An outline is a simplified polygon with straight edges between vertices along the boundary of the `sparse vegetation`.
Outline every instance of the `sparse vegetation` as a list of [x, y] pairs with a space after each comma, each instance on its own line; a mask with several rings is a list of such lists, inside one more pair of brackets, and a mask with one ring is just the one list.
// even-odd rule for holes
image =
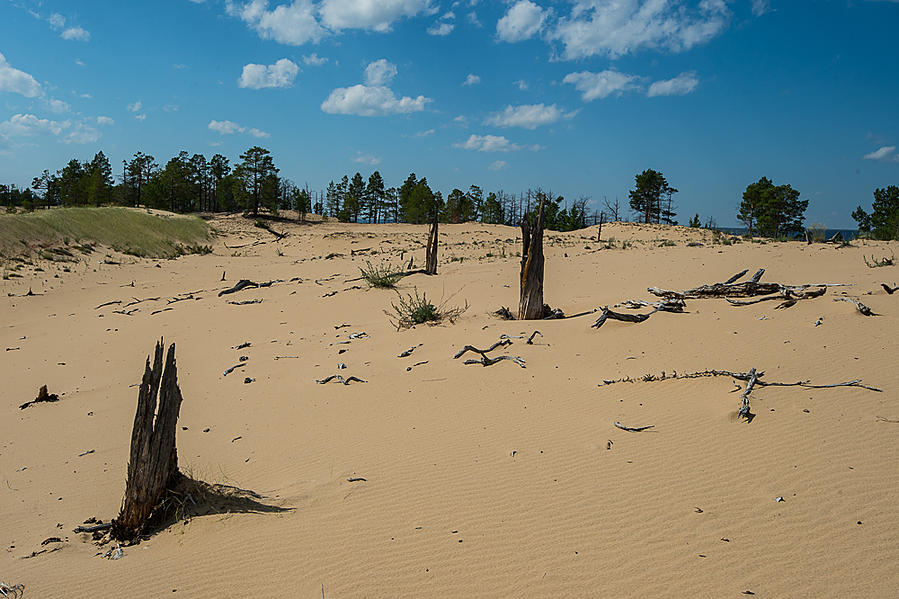
[[392, 324], [398, 329], [407, 328], [420, 324], [436, 324], [446, 320], [452, 322], [468, 309], [467, 301], [464, 307], [448, 307], [445, 302], [435, 305], [428, 300], [424, 291], [420, 295], [416, 287], [413, 292], [406, 295], [398, 294], [398, 303], [391, 303], [391, 311], [385, 311]]
[[388, 264], [373, 265], [370, 261], [366, 261], [365, 266], [360, 268], [362, 278], [367, 282], [370, 287], [379, 288], [395, 288], [396, 284], [403, 276], [402, 270], [392, 265]]
[[[30, 252], [32, 248], [47, 248], [68, 238], [77, 244], [72, 248], [86, 254], [91, 253], [98, 243], [120, 252], [142, 257], [171, 258], [188, 253], [211, 253], [211, 246], [199, 244], [210, 237], [210, 227], [199, 218], [187, 216], [162, 216], [120, 207], [102, 208], [70, 208], [46, 210], [12, 215], [0, 215], [0, 253], [10, 255]], [[65, 250], [70, 256], [71, 250]]]
[[820, 223], [813, 223], [807, 229], [810, 240], [815, 243], [824, 243], [826, 240], [826, 226]]

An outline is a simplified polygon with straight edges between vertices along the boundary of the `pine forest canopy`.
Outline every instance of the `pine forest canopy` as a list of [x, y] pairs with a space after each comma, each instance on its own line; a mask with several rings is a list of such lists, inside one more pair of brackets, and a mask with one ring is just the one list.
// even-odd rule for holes
[[[30, 189], [21, 190], [12, 185], [0, 185], [0, 205], [10, 207], [94, 206], [107, 205], [143, 206], [183, 213], [194, 212], [246, 211], [258, 216], [260, 211], [296, 210], [302, 220], [310, 212], [348, 222], [400, 222], [430, 224], [435, 211], [443, 223], [479, 222], [517, 226], [543, 200], [546, 229], [561, 231], [575, 230], [600, 222], [600, 211], [589, 209], [590, 197], [570, 201], [540, 189], [510, 195], [502, 190], [486, 192], [480, 187], [455, 188], [445, 196], [430, 187], [427, 178], [411, 173], [399, 187], [389, 187], [377, 169], [366, 178], [359, 172], [329, 183], [325, 192], [315, 192], [280, 176], [273, 155], [266, 149], [255, 145], [240, 155], [236, 164], [220, 153], [209, 157], [182, 151], [162, 166], [154, 156], [137, 151], [130, 160], [123, 161], [121, 175], [115, 178], [110, 162], [101, 150], [89, 161], [73, 159], [55, 173], [45, 170], [33, 180]], [[801, 233], [808, 200], [800, 200], [800, 192], [788, 184], [776, 186], [769, 178], [764, 177], [746, 187], [737, 216], [754, 236], [783, 237]], [[635, 187], [629, 193], [629, 205], [639, 222], [677, 224], [673, 196], [678, 192], [660, 171], [647, 169], [635, 175]], [[881, 239], [899, 238], [899, 189], [895, 185], [874, 191], [873, 213], [869, 214], [859, 207], [853, 214], [860, 231]], [[604, 200], [603, 218], [606, 222], [619, 221], [621, 210], [617, 197], [614, 203]], [[699, 226], [698, 214], [691, 219], [690, 226]], [[705, 226], [714, 228], [711, 220]]]

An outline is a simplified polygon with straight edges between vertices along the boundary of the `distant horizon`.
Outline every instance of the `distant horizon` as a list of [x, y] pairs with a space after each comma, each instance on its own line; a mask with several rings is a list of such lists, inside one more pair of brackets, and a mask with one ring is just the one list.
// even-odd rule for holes
[[894, 106], [899, 90], [893, 67], [899, 60], [892, 30], [899, 21], [899, 2], [789, 3], [774, 0], [627, 2], [516, 0], [497, 4], [482, 1], [388, 0], [372, 5], [344, 0], [205, 1], [75, 6], [59, 1], [16, 0], [0, 6], [0, 183], [27, 187], [44, 168], [54, 172], [72, 158], [89, 160], [102, 149], [120, 179], [122, 161], [138, 151], [151, 154], [162, 164], [181, 150], [234, 159], [253, 144], [271, 149], [282, 176], [318, 192], [346, 174], [381, 172], [388, 186], [398, 187], [413, 171], [446, 197], [453, 188], [516, 193], [541, 187], [571, 200], [590, 196], [589, 211], [602, 210], [603, 195], [625, 205], [636, 174], [649, 167], [661, 171], [676, 189], [677, 221], [712, 218], [722, 227], [740, 227], [736, 217], [743, 190], [763, 176], [798, 189], [809, 204], [804, 223], [823, 223], [828, 229], [855, 230], [851, 214], [858, 205], [870, 209], [874, 189], [899, 184], [899, 116]]

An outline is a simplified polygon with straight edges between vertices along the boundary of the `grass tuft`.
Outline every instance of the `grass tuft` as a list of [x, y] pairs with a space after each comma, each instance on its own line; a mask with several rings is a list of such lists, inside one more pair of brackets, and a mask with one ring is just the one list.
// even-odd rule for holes
[[392, 324], [398, 329], [409, 328], [419, 324], [437, 324], [445, 320], [453, 322], [468, 309], [467, 301], [464, 307], [447, 307], [445, 302], [439, 305], [435, 305], [428, 300], [424, 292], [419, 294], [416, 287], [413, 292], [406, 295], [398, 294], [398, 303], [391, 303], [392, 311], [385, 311]]
[[370, 262], [366, 261], [365, 266], [360, 268], [362, 278], [367, 282], [370, 287], [395, 289], [396, 284], [403, 276], [403, 271], [389, 264], [374, 265]]

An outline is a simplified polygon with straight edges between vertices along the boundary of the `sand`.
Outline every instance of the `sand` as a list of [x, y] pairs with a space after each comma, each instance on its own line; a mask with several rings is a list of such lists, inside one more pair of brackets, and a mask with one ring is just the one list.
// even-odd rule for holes
[[[687, 301], [687, 314], [659, 313], [640, 325], [609, 321], [599, 331], [590, 327], [597, 315], [537, 323], [501, 321], [490, 314], [501, 306], [517, 307], [519, 233], [515, 228], [472, 224], [442, 226], [439, 276], [407, 276], [398, 288], [469, 309], [454, 323], [396, 331], [385, 314], [396, 292], [354, 287], [364, 260], [423, 263], [427, 228], [412, 225], [274, 224], [290, 234], [281, 242], [239, 217], [219, 217], [213, 254], [159, 261], [96, 253], [78, 265], [37, 262], [43, 270], [0, 283], [0, 412], [0, 581], [25, 584], [25, 597], [421, 597], [739, 597], [892, 597], [899, 583], [899, 371], [899, 295], [886, 295], [879, 283], [899, 284], [896, 267], [866, 268], [862, 255], [890, 256], [899, 244], [857, 242], [846, 248], [795, 243], [715, 245], [706, 231], [621, 224], [605, 225], [602, 237], [618, 239], [614, 250], [594, 242], [595, 229], [547, 236], [546, 301], [572, 315], [630, 299], [649, 299], [648, 285], [679, 289], [722, 280], [743, 269], [767, 268], [764, 281], [852, 283], [782, 311], [773, 302], [738, 308], [716, 299]], [[110, 560], [94, 555], [109, 550], [72, 531], [88, 517], [115, 518], [122, 498], [131, 428], [144, 361], [159, 337], [176, 344], [183, 401], [177, 441], [181, 469], [199, 480], [250, 489], [261, 496], [254, 511], [220, 510], [173, 525]], [[831, 383], [860, 378], [883, 391], [760, 387], [750, 396], [756, 417], [750, 425], [735, 418], [740, 396], [729, 377], [602, 385], [603, 379], [718, 368], [744, 372], [756, 366], [768, 380]], [[504, 352], [525, 359], [525, 370], [507, 360], [487, 368], [451, 358], [465, 343], [488, 347], [503, 334], [528, 334], [541, 330], [533, 346], [518, 340]], [[285, 281], [219, 298], [216, 293], [241, 279]], [[866, 318], [833, 297], [857, 297], [882, 316]], [[62, 399], [19, 410], [45, 384]], [[368, 382], [319, 385], [314, 381], [339, 372]], [[639, 434], [618, 430], [614, 422], [655, 427]], [[130, 301], [159, 297], [130, 306], [131, 315], [114, 313]], [[190, 292], [196, 299], [167, 304], [174, 296]], [[246, 355], [246, 366], [222, 375]], [[407, 359], [397, 354], [422, 343]]]

